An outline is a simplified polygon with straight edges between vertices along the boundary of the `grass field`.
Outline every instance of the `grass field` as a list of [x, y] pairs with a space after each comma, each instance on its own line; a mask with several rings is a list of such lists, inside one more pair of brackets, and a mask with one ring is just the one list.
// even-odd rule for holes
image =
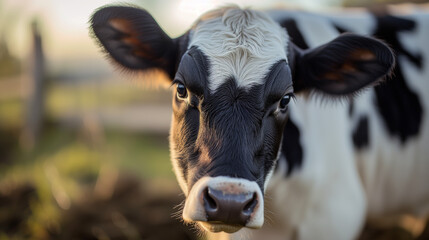
[[[171, 215], [176, 211], [172, 208], [182, 201], [169, 158], [167, 133], [155, 134], [142, 131], [136, 132], [126, 131], [113, 127], [106, 127], [94, 120], [87, 121], [83, 115], [82, 120], [72, 125], [60, 121], [61, 117], [69, 112], [86, 113], [102, 108], [118, 108], [132, 104], [163, 104], [170, 101], [168, 91], [154, 92], [130, 85], [112, 84], [103, 85], [92, 82], [80, 85], [74, 84], [62, 84], [52, 85], [47, 88], [44, 128], [34, 147], [29, 149], [22, 145], [21, 134], [25, 119], [26, 104], [20, 97], [1, 99], [0, 104], [0, 240], [19, 239], [144, 239], [157, 235], [156, 239], [172, 239], [171, 234], [182, 239], [193, 239], [193, 234]], [[158, 221], [148, 221], [151, 217], [155, 216]]]
[[[22, 222], [19, 228], [14, 230], [0, 229], [6, 231], [0, 234], [0, 239], [30, 239], [34, 237], [42, 239], [47, 237], [52, 228], [56, 228], [62, 217], [61, 212], [70, 209], [75, 202], [86, 201], [88, 192], [94, 192], [98, 181], [107, 173], [107, 178], [115, 178], [119, 175], [131, 177], [137, 182], [147, 183], [152, 182], [162, 183], [159, 194], [167, 194], [174, 193], [178, 195], [177, 186], [172, 172], [168, 154], [167, 140], [165, 136], [150, 136], [139, 134], [130, 134], [114, 131], [104, 131], [102, 137], [93, 138], [83, 131], [60, 129], [52, 126], [42, 134], [40, 142], [35, 146], [34, 151], [27, 151], [18, 147], [13, 150], [9, 161], [1, 164], [0, 173], [0, 199], [4, 200], [13, 197], [15, 191], [20, 191], [24, 186], [34, 190], [34, 199], [28, 199], [24, 196], [14, 200], [16, 208], [0, 204], [0, 210], [2, 217], [0, 217], [0, 226], [9, 226], [11, 218], [4, 217], [19, 213], [25, 207], [31, 214], [18, 221]], [[105, 188], [114, 183], [107, 181], [103, 187]], [[141, 200], [144, 201], [144, 195]], [[17, 204], [21, 202], [22, 206]]]

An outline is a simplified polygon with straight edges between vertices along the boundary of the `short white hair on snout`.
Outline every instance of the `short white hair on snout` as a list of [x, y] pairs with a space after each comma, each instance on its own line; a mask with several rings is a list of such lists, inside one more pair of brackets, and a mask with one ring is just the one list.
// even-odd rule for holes
[[196, 46], [208, 57], [211, 67], [209, 71], [209, 87], [212, 94], [226, 79], [234, 78], [238, 86], [247, 89], [254, 85], [258, 85], [263, 84], [264, 78], [274, 63], [283, 60], [287, 60], [287, 50], [288, 36], [286, 30], [282, 28], [279, 24], [275, 22], [265, 13], [248, 9], [241, 9], [237, 7], [230, 7], [212, 11], [202, 16], [200, 20], [194, 26], [189, 47]]

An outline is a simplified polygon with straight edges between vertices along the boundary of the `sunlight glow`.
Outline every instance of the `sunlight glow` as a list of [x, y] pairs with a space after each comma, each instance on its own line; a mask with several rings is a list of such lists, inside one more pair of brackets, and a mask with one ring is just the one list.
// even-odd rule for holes
[[157, 1], [137, 0], [127, 0], [120, 2], [116, 0], [94, 0], [90, 1], [76, 0], [72, 1], [58, 0], [0, 0], [0, 31], [9, 43], [10, 51], [21, 58], [27, 58], [31, 47], [29, 25], [33, 19], [37, 18], [40, 23], [41, 30], [44, 37], [44, 46], [46, 50], [46, 54], [49, 59], [58, 59], [100, 57], [100, 51], [88, 35], [88, 19], [97, 8], [107, 4], [134, 4], [148, 10], [155, 18], [163, 29], [173, 38], [182, 35], [204, 12], [220, 7], [233, 4], [243, 7], [250, 7], [254, 9], [264, 9], [278, 7], [299, 6], [305, 9], [319, 9], [324, 6], [329, 6], [341, 0], [266, 0], [262, 1], [258, 0], [161, 0]]
[[255, 8], [263, 6], [266, 6], [275, 1], [271, 0], [266, 0], [262, 2], [257, 0], [233, 0], [235, 1], [227, 0], [180, 0], [178, 4], [176, 9], [174, 9], [175, 17], [178, 21], [181, 26], [185, 26], [189, 27], [199, 17], [204, 13], [210, 10], [224, 6], [231, 5], [237, 5], [241, 7], [250, 7]]
[[215, 8], [216, 4], [214, 0], [181, 0], [178, 5], [177, 10], [174, 17], [178, 20], [178, 22], [181, 26], [185, 26], [188, 27], [203, 13], [209, 10]]

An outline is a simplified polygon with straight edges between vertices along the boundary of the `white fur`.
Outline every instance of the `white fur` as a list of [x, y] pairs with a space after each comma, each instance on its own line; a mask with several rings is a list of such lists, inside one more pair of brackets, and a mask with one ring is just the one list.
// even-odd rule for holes
[[282, 60], [286, 60], [288, 38], [286, 32], [275, 22], [270, 17], [264, 13], [247, 9], [243, 10], [238, 8], [227, 8], [210, 12], [204, 21], [198, 22], [194, 28], [189, 47], [196, 46], [209, 58], [210, 65], [209, 87], [212, 93], [229, 78], [234, 77], [238, 86], [247, 89], [254, 85], [258, 85], [263, 84], [264, 78], [274, 63]]
[[[353, 158], [353, 146], [350, 139], [347, 109], [343, 106], [334, 104], [325, 106], [313, 99], [298, 98], [296, 104], [290, 105], [290, 116], [300, 130], [300, 139], [302, 143], [304, 154], [302, 169], [294, 173], [288, 178], [283, 177], [280, 181], [271, 185], [270, 191], [274, 200], [276, 208], [273, 212], [278, 212], [278, 221], [284, 224], [283, 228], [288, 230], [286, 235], [300, 237], [297, 239], [353, 239], [359, 232], [364, 221], [365, 207], [365, 200], [364, 193]], [[285, 173], [278, 172], [285, 177]]]
[[343, 11], [333, 12], [325, 15], [329, 18], [338, 26], [358, 34], [366, 35], [374, 31], [375, 26], [373, 17], [367, 10], [361, 9], [360, 10], [348, 11]]

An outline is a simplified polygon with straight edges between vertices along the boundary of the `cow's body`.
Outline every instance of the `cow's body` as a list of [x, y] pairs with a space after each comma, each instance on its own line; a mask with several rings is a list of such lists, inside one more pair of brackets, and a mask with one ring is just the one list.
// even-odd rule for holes
[[[328, 15], [275, 11], [271, 13], [277, 21], [287, 27], [297, 26], [300, 32], [291, 31], [299, 34], [295, 38], [310, 47], [318, 46], [334, 38], [344, 29], [366, 35], [375, 35], [393, 46], [397, 53], [398, 59], [396, 70], [392, 78], [385, 83], [360, 94], [350, 103], [323, 103], [317, 98], [300, 97], [291, 108], [290, 119], [296, 125], [303, 153], [302, 157], [290, 160], [297, 167], [291, 174], [286, 167], [276, 173], [271, 185], [275, 209], [271, 212], [282, 212], [276, 215], [289, 227], [289, 235], [297, 234], [305, 239], [348, 239], [347, 236], [337, 238], [351, 224], [359, 228], [367, 218], [374, 219], [393, 217], [403, 214], [414, 214], [420, 217], [428, 216], [429, 208], [429, 106], [429, 49], [425, 43], [429, 40], [429, 14], [414, 9], [414, 12], [392, 16], [378, 16], [362, 11]], [[384, 27], [391, 35], [377, 35]], [[391, 108], [383, 115], [380, 108]], [[404, 29], [398, 23], [408, 25], [408, 29]], [[380, 26], [380, 19], [385, 19], [384, 26]], [[337, 196], [348, 192], [348, 197]], [[336, 229], [336, 233], [323, 229]], [[285, 165], [290, 162], [283, 158]], [[320, 226], [320, 231], [312, 231]], [[289, 151], [295, 151], [295, 146]]]
[[[198, 22], [192, 31], [173, 43], [181, 48], [175, 53], [163, 54], [182, 61], [170, 64], [155, 58], [149, 62], [122, 59], [111, 46], [118, 46], [116, 34], [111, 42], [103, 42], [103, 34], [109, 34], [113, 28], [132, 37], [125, 38], [125, 52], [134, 42], [135, 29], [127, 30], [128, 26], [117, 20], [115, 10], [110, 10], [110, 24], [108, 28], [98, 27], [99, 17], [94, 17], [93, 24], [97, 37], [116, 61], [130, 69], [146, 69], [153, 65], [178, 78], [177, 96], [180, 96], [185, 86], [180, 84], [188, 78], [189, 95], [175, 98], [171, 140], [172, 160], [180, 185], [188, 198], [185, 205], [184, 218], [188, 221], [210, 222], [202, 226], [207, 230], [234, 232], [238, 230], [237, 223], [246, 219], [245, 226], [249, 228], [259, 228], [264, 195], [267, 203], [265, 214], [269, 219], [262, 230], [241, 230], [233, 234], [210, 233], [214, 238], [259, 239], [268, 231], [273, 239], [355, 239], [367, 218], [374, 219], [409, 213], [425, 217], [429, 211], [429, 93], [429, 46], [429, 14], [416, 11], [409, 15], [377, 16], [363, 12], [340, 13], [320, 15], [301, 12], [272, 11], [268, 14], [281, 26], [287, 29], [288, 36], [278, 32], [278, 28], [264, 15], [245, 11], [243, 19], [234, 14], [224, 15], [222, 20], [225, 25], [218, 25], [215, 14], [222, 16], [228, 9], [213, 12]], [[252, 100], [249, 96], [257, 96], [260, 91], [257, 86], [277, 81], [277, 75], [290, 76], [290, 70], [281, 68], [283, 59], [293, 72], [295, 92], [306, 88], [298, 79], [306, 74], [307, 68], [301, 73], [292, 59], [300, 61], [308, 51], [293, 53], [291, 46], [286, 43], [289, 39], [301, 49], [313, 49], [336, 39], [344, 31], [376, 36], [387, 41], [397, 54], [397, 66], [390, 79], [376, 87], [360, 93], [353, 100], [337, 102], [306, 94], [297, 94], [297, 99], [289, 104], [289, 119], [284, 127], [283, 137], [270, 134], [267, 154], [271, 154], [258, 174], [258, 164], [244, 159], [257, 158], [262, 151], [253, 135], [239, 135], [245, 130], [261, 125], [242, 122], [247, 113], [250, 119], [258, 119], [258, 111], [264, 111], [257, 101], [243, 105], [240, 99]], [[256, 203], [252, 214], [236, 218], [217, 213], [212, 206], [222, 205], [223, 199], [217, 199], [217, 191], [223, 191], [224, 196], [232, 197], [243, 192], [255, 192], [245, 202]], [[377, 50], [385, 47], [375, 42], [366, 50], [358, 49], [359, 61], [373, 61]], [[335, 95], [353, 92], [345, 86], [316, 85], [320, 91]], [[344, 78], [363, 69], [345, 60], [338, 70], [345, 72]], [[197, 112], [191, 109], [183, 116], [179, 115], [186, 97], [189, 105], [203, 114], [198, 121], [192, 118]], [[243, 26], [260, 17], [262, 27], [252, 26], [250, 31], [233, 25]], [[204, 83], [204, 93], [199, 93], [198, 84], [189, 82], [190, 74]], [[289, 79], [281, 84], [273, 85], [275, 89], [290, 89]], [[216, 108], [217, 99], [229, 104], [231, 108]], [[237, 91], [231, 101], [226, 93], [219, 94], [220, 90]], [[252, 40], [269, 35], [260, 45], [252, 45]], [[338, 81], [342, 78], [334, 72], [323, 76]], [[228, 27], [240, 33], [231, 40], [223, 41], [231, 36]], [[272, 46], [286, 46], [276, 52]], [[254, 147], [240, 148], [243, 142]], [[255, 58], [265, 50], [267, 56]], [[245, 165], [231, 165], [234, 160]], [[193, 98], [196, 92], [204, 97]], [[275, 148], [282, 141], [280, 152]], [[234, 44], [240, 45], [242, 49], [236, 50]], [[137, 49], [138, 56], [147, 59]], [[234, 159], [224, 158], [223, 152]], [[350, 83], [354, 90], [361, 88]], [[211, 125], [217, 122], [219, 129]], [[161, 39], [169, 44], [163, 35]]]

